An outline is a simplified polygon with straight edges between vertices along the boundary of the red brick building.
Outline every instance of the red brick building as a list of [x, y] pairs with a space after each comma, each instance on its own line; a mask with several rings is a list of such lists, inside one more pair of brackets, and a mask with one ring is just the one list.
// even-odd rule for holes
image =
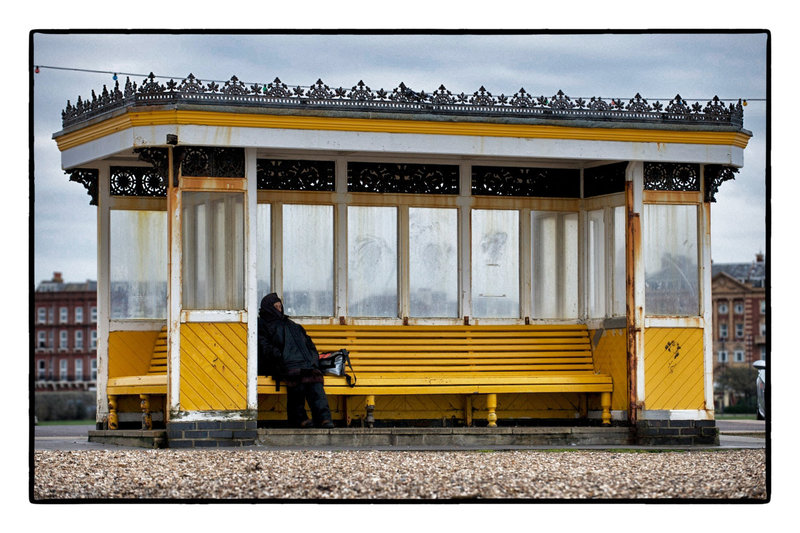
[[[768, 323], [768, 307], [766, 297], [765, 263], [763, 254], [757, 254], [754, 262], [746, 263], [712, 264], [713, 329], [714, 333], [713, 347], [715, 376], [726, 367], [750, 367], [755, 360], [766, 359], [767, 353]], [[723, 391], [717, 388], [715, 392], [715, 403], [718, 409], [737, 403], [736, 393], [732, 391]]]
[[97, 282], [88, 280], [80, 283], [65, 283], [60, 272], [55, 272], [52, 280], [42, 281], [35, 290], [33, 315], [34, 325], [34, 371], [35, 390], [88, 390], [96, 387], [97, 367]]
[[757, 360], [766, 358], [767, 348], [767, 311], [764, 256], [758, 253], [755, 262], [748, 263], [712, 264], [712, 286], [715, 364], [750, 365]]

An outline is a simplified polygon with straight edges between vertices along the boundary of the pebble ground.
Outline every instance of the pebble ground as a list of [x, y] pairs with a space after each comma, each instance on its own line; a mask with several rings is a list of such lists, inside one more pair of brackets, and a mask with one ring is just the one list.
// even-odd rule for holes
[[168, 450], [34, 451], [33, 501], [67, 499], [252, 500], [438, 500], [627, 499], [766, 500], [766, 451], [757, 449], [706, 451], [372, 451]]

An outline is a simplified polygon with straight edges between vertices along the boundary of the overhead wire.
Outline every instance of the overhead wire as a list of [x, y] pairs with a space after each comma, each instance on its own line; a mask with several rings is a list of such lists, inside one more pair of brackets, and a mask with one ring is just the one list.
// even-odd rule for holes
[[[116, 82], [118, 75], [133, 76], [145, 78], [151, 77], [158, 79], [184, 79], [188, 76], [178, 76], [156, 75], [153, 73], [146, 74], [107, 70], [101, 70], [72, 67], [65, 67], [36, 64], [34, 72], [38, 74], [41, 69], [46, 69], [101, 74], [111, 74]], [[731, 102], [742, 101], [746, 106], [748, 102], [757, 102], [766, 101], [766, 98], [716, 98], [722, 102]], [[570, 96], [571, 99], [582, 98], [580, 99], [596, 98], [616, 100], [624, 100], [631, 97], [605, 97], [596, 95], [591, 97], [581, 96]], [[712, 100], [712, 98], [703, 98], [681, 97], [683, 101], [692, 100], [698, 101], [705, 100]], [[675, 97], [662, 98], [652, 97], [647, 97], [647, 100], [671, 100]], [[207, 79], [206, 82], [225, 83], [231, 80], [225, 80]], [[247, 86], [264, 82], [250, 82], [239, 80]], [[298, 87], [311, 87], [307, 86], [298, 85]]]

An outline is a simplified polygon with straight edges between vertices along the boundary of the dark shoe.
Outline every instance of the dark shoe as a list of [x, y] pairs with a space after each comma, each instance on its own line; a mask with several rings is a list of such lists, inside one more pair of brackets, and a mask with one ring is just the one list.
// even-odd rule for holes
[[304, 429], [313, 427], [313, 420], [311, 419], [307, 419], [302, 422], [301, 422], [299, 427]]
[[329, 428], [334, 428], [334, 425], [331, 420], [325, 420], [320, 424], [320, 428], [331, 429]]

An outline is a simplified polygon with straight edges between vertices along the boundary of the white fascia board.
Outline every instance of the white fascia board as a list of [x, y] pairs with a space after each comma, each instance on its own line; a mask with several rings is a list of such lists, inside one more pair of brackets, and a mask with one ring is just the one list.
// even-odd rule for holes
[[457, 135], [389, 133], [371, 132], [181, 125], [138, 127], [115, 133], [62, 152], [62, 167], [68, 168], [74, 167], [137, 147], [165, 145], [166, 134], [177, 134], [180, 145], [227, 146], [275, 150], [294, 150], [441, 155], [458, 157], [541, 158], [584, 160], [627, 160], [699, 163], [743, 166], [743, 148], [727, 145], [715, 145], [528, 138]]

